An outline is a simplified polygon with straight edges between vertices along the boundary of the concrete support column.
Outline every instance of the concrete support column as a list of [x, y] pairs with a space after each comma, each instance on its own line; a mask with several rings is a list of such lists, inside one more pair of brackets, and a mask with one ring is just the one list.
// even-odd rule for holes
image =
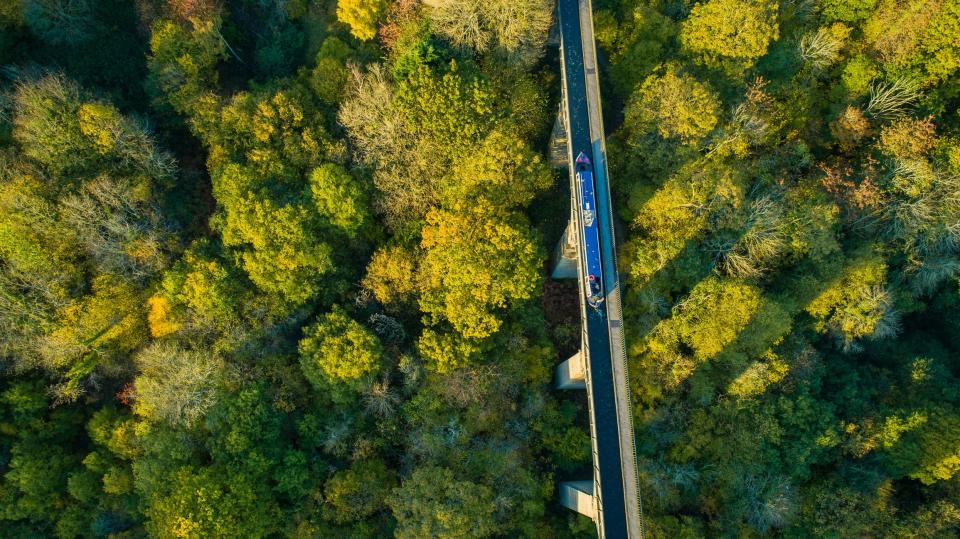
[[556, 247], [553, 258], [553, 269], [551, 273], [551, 278], [556, 280], [577, 278], [577, 263], [578, 255], [576, 231], [569, 222]]
[[597, 518], [597, 506], [595, 498], [593, 494], [594, 481], [573, 481], [561, 483], [559, 489], [559, 496], [562, 505], [594, 520]]
[[556, 369], [556, 385], [558, 389], [586, 389], [584, 357], [581, 350], [567, 360], [558, 365]]
[[556, 18], [554, 15], [554, 21], [549, 30], [546, 45], [549, 47], [561, 47], [561, 38], [559, 28], [557, 24]]
[[552, 130], [549, 149], [549, 158], [550, 164], [556, 168], [565, 168], [569, 166], [569, 158], [567, 144], [567, 132], [564, 119], [562, 104], [557, 116]]

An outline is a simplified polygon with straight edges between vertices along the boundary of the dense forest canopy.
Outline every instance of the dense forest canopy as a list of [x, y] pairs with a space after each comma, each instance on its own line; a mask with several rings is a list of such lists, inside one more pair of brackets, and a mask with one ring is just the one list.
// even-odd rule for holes
[[960, 368], [958, 343], [960, 248], [960, 3], [949, 0], [831, 0], [800, 2], [706, 0], [694, 2], [595, 0], [596, 35], [608, 59], [607, 121], [619, 125], [608, 144], [619, 212], [626, 225], [621, 261], [628, 291], [625, 310], [642, 488], [649, 529], [652, 536], [954, 537], [960, 526]]
[[478, 28], [464, 28], [457, 2], [144, 0], [122, 1], [4, 0], [2, 6], [0, 133], [0, 315], [3, 376], [0, 392], [0, 529], [4, 537], [317, 537], [476, 537], [494, 534], [564, 536], [591, 524], [554, 506], [554, 474], [589, 465], [589, 441], [578, 403], [549, 391], [556, 353], [538, 301], [550, 232], [535, 225], [524, 211], [560, 177], [541, 157], [557, 93], [555, 70], [543, 61], [552, 4], [470, 3], [483, 18]]
[[[576, 285], [547, 280], [548, 256], [570, 212], [566, 171], [549, 167], [546, 150], [560, 97], [558, 50], [548, 44], [555, 5], [541, 0], [0, 0], [0, 534], [4, 537], [590, 537], [594, 523], [558, 505], [557, 481], [590, 477], [591, 457], [585, 398], [552, 390], [553, 367], [578, 349], [580, 332]], [[953, 537], [960, 524], [960, 0], [594, 0], [615, 208], [620, 216], [620, 263], [644, 517], [650, 537]]]

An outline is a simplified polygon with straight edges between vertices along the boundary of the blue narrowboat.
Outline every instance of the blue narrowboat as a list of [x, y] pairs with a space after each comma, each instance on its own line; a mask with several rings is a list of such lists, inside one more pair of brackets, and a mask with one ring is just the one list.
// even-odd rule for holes
[[575, 162], [576, 166], [576, 178], [578, 186], [579, 212], [581, 230], [583, 243], [582, 250], [583, 255], [582, 260], [584, 280], [584, 292], [587, 303], [598, 312], [604, 299], [604, 289], [602, 279], [602, 267], [601, 262], [599, 229], [597, 221], [593, 174], [591, 162], [584, 152], [580, 152]]

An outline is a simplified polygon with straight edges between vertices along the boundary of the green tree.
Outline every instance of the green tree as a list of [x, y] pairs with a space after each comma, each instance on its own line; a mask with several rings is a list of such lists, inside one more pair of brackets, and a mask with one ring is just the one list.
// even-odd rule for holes
[[906, 431], [896, 443], [891, 443], [886, 458], [896, 474], [905, 473], [910, 477], [928, 485], [952, 479], [960, 472], [960, 422], [954, 409], [946, 409], [938, 407], [915, 415], [911, 424], [906, 427]]
[[350, 468], [337, 472], [324, 485], [325, 500], [331, 508], [330, 513], [333, 521], [341, 524], [363, 520], [386, 508], [386, 500], [396, 485], [395, 473], [388, 469], [385, 463], [379, 460], [355, 462]]
[[23, 359], [34, 356], [29, 352], [35, 347], [35, 339], [51, 329], [58, 308], [66, 304], [84, 285], [85, 278], [82, 258], [77, 248], [77, 240], [72, 229], [56, 217], [56, 205], [46, 198], [46, 190], [37, 174], [31, 172], [28, 163], [7, 161], [0, 192], [0, 257], [3, 261], [3, 270], [0, 274], [0, 297], [3, 307], [0, 311], [0, 323], [3, 327], [2, 348], [6, 352]]
[[299, 345], [301, 369], [308, 380], [320, 391], [329, 391], [334, 398], [339, 401], [350, 398], [351, 392], [361, 392], [370, 382], [372, 377], [379, 373], [383, 365], [383, 352], [380, 342], [376, 336], [351, 318], [341, 309], [336, 309], [320, 317], [317, 322], [306, 329]]
[[879, 0], [824, 0], [822, 3], [822, 10], [823, 16], [829, 20], [849, 22], [855, 22], [867, 18], [873, 11]]
[[710, 133], [718, 123], [721, 103], [716, 93], [693, 77], [670, 68], [662, 76], [650, 75], [631, 97], [625, 111], [627, 128], [639, 134], [647, 131], [656, 130], [663, 138], [676, 138], [685, 143], [695, 142]]
[[84, 416], [78, 409], [67, 407], [50, 410], [44, 386], [39, 380], [22, 379], [4, 386], [0, 399], [0, 408], [6, 427], [1, 445], [6, 459], [0, 484], [0, 528], [16, 530], [20, 524], [21, 533], [28, 535], [32, 533], [53, 534], [59, 520], [69, 519], [64, 510], [76, 506], [76, 500], [72, 499], [67, 490], [69, 475], [80, 466], [81, 456], [70, 451], [81, 439]]
[[841, 278], [824, 291], [805, 308], [817, 321], [816, 329], [833, 334], [840, 342], [845, 350], [857, 350], [856, 340], [864, 337], [881, 338], [891, 337], [897, 334], [900, 328], [900, 317], [886, 284], [887, 266], [880, 260], [872, 256], [852, 261], [845, 269]]
[[535, 196], [553, 184], [553, 175], [540, 156], [530, 149], [520, 137], [495, 131], [488, 135], [475, 150], [454, 164], [451, 180], [440, 185], [440, 203], [446, 208], [456, 211], [463, 211], [479, 203], [502, 209], [521, 208], [530, 204]]
[[681, 26], [680, 41], [684, 49], [708, 65], [720, 67], [726, 65], [738, 69], [749, 68], [757, 59], [766, 54], [769, 44], [779, 38], [779, 25], [777, 21], [777, 4], [768, 0], [751, 0], [747, 2], [738, 2], [734, 0], [711, 0], [694, 6], [688, 18]]
[[91, 38], [95, 22], [92, 3], [87, 0], [22, 0], [23, 17], [28, 27], [42, 39], [55, 45], [68, 46], [78, 44]]
[[209, 100], [202, 98], [215, 89], [219, 77], [215, 67], [226, 55], [226, 43], [219, 32], [221, 23], [218, 17], [208, 18], [191, 17], [187, 23], [161, 19], [155, 22], [151, 32], [148, 63], [149, 75], [145, 83], [157, 104], [167, 104], [179, 113], [197, 112], [199, 117], [203, 112], [201, 107], [209, 107]]
[[366, 218], [365, 197], [360, 185], [339, 166], [323, 163], [325, 157], [335, 157], [342, 149], [333, 144], [326, 132], [323, 118], [305, 87], [295, 84], [285, 89], [272, 92], [238, 94], [212, 116], [217, 120], [198, 128], [212, 150], [209, 163], [218, 210], [211, 223], [221, 231], [224, 245], [239, 255], [242, 266], [252, 281], [264, 291], [279, 294], [288, 306], [299, 305], [336, 287], [329, 278], [334, 268], [334, 247], [329, 240], [347, 241], [358, 232]]
[[435, 322], [446, 320], [466, 338], [482, 338], [493, 334], [501, 327], [502, 321], [498, 314], [504, 309], [531, 298], [538, 285], [539, 266], [542, 254], [527, 223], [521, 216], [499, 213], [485, 213], [485, 208], [479, 207], [465, 214], [456, 214], [444, 211], [432, 211], [427, 217], [428, 225], [423, 231], [421, 247], [426, 251], [419, 267], [420, 291], [419, 305], [422, 311], [430, 315]]
[[873, 50], [883, 58], [886, 71], [895, 77], [908, 79], [923, 85], [929, 85], [948, 80], [960, 69], [960, 47], [953, 38], [960, 29], [960, 3], [952, 1], [935, 4], [923, 2], [910, 2], [902, 3], [886, 1], [879, 3], [876, 10], [863, 25], [864, 36]]
[[594, 18], [595, 33], [598, 44], [606, 53], [611, 55], [610, 79], [619, 95], [625, 97], [634, 91], [635, 87], [665, 58], [678, 30], [678, 24], [652, 5], [640, 4], [625, 13], [615, 13], [611, 10], [595, 9]]
[[141, 452], [133, 463], [136, 487], [142, 498], [146, 532], [152, 536], [168, 537], [189, 536], [231, 537], [238, 533], [250, 537], [272, 536], [291, 528], [285, 519], [283, 510], [291, 500], [303, 500], [312, 490], [320, 488], [316, 478], [324, 476], [322, 460], [308, 461], [305, 454], [296, 448], [296, 427], [266, 389], [267, 383], [240, 384], [227, 388], [209, 409], [203, 422], [197, 423], [194, 433], [171, 429], [166, 423], [139, 423], [136, 428]]
[[456, 332], [439, 332], [426, 327], [417, 342], [417, 351], [427, 362], [430, 367], [440, 373], [445, 373], [461, 367], [467, 366], [476, 361], [481, 355], [483, 348], [473, 339], [467, 338]]
[[440, 188], [455, 163], [480, 144], [490, 131], [495, 117], [493, 107], [494, 94], [488, 83], [451, 62], [448, 67], [436, 72], [424, 65], [417, 66], [393, 87], [381, 66], [372, 66], [366, 73], [357, 74], [349, 96], [340, 108], [338, 118], [345, 127], [365, 163], [375, 167], [373, 179], [378, 192], [373, 204], [390, 226], [397, 229], [421, 219], [438, 199]]
[[319, 215], [326, 219], [331, 225], [351, 237], [355, 237], [369, 223], [368, 207], [366, 194], [359, 182], [352, 177], [345, 169], [338, 165], [330, 163], [322, 165], [314, 170], [310, 175], [310, 190]]
[[252, 281], [265, 291], [279, 294], [293, 304], [300, 304], [319, 294], [323, 285], [323, 277], [333, 269], [331, 247], [320, 239], [320, 229], [316, 224], [314, 211], [304, 205], [296, 204], [279, 206], [267, 199], [260, 199], [251, 193], [230, 207], [222, 228], [224, 244], [238, 249], [241, 254], [242, 266]]
[[147, 518], [146, 529], [150, 535], [158, 537], [231, 537], [239, 533], [246, 537], [265, 537], [278, 528], [276, 505], [258, 498], [258, 492], [252, 480], [243, 474], [231, 475], [228, 470], [217, 467], [210, 467], [197, 470], [190, 467], [184, 467], [169, 475], [164, 492], [153, 497], [146, 511]]
[[[162, 292], [151, 299], [151, 332], [156, 338], [176, 331], [183, 320], [181, 315], [175, 311], [173, 305], [181, 305], [189, 311], [193, 320], [203, 325], [228, 324], [237, 319], [244, 306], [253, 304], [249, 287], [244, 285], [242, 270], [222, 258], [222, 245], [202, 240], [196, 242], [186, 250], [174, 266], [164, 274], [161, 284]], [[155, 325], [168, 328], [160, 331], [154, 330]]]
[[[13, 97], [13, 135], [22, 148], [24, 155], [45, 167], [68, 185], [83, 177], [88, 177], [99, 172], [111, 172], [134, 175], [142, 174], [155, 182], [168, 182], [177, 168], [171, 156], [158, 148], [150, 132], [137, 122], [121, 114], [116, 107], [94, 98], [71, 80], [61, 75], [49, 74], [39, 78], [20, 80]], [[151, 186], [140, 184], [140, 188], [148, 191]]]
[[401, 538], [430, 536], [444, 539], [458, 537], [480, 538], [495, 533], [493, 493], [488, 487], [467, 481], [458, 481], [451, 470], [445, 468], [419, 467], [393, 492], [388, 502], [398, 524], [396, 535]]
[[339, 104], [345, 96], [349, 81], [350, 73], [346, 63], [354, 58], [354, 50], [337, 37], [331, 36], [324, 40], [316, 57], [316, 67], [311, 71], [309, 83], [313, 91], [324, 101], [331, 104]]

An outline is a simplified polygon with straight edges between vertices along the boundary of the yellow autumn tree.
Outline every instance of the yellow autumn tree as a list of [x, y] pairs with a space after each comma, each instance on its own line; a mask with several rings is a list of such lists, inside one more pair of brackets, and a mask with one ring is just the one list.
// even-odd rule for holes
[[520, 214], [500, 214], [489, 211], [489, 204], [481, 198], [474, 209], [462, 214], [433, 209], [427, 216], [428, 225], [424, 228], [421, 245], [426, 251], [420, 266], [421, 310], [431, 316], [434, 321], [447, 320], [464, 337], [483, 338], [496, 332], [502, 324], [497, 311], [532, 297], [540, 282], [539, 270], [542, 254], [536, 243], [533, 230]]
[[711, 0], [694, 6], [681, 28], [680, 39], [683, 49], [705, 64], [718, 67], [748, 68], [767, 51], [769, 44], [779, 38], [779, 26], [777, 20], [777, 3], [770, 0]]
[[693, 142], [707, 135], [717, 124], [719, 117], [721, 104], [717, 94], [706, 85], [692, 76], [670, 68], [662, 75], [650, 75], [631, 97], [625, 112], [627, 125], [635, 131], [656, 130], [662, 137], [678, 139], [683, 142]]
[[377, 25], [386, 8], [386, 2], [382, 0], [338, 0], [337, 7], [337, 17], [339, 21], [346, 24], [350, 27], [352, 35], [359, 39], [364, 41], [372, 39], [376, 34]]
[[840, 343], [845, 351], [855, 351], [859, 349], [856, 340], [867, 337], [881, 338], [895, 335], [900, 329], [899, 315], [894, 305], [894, 299], [886, 283], [887, 267], [881, 258], [873, 256], [863, 256], [850, 262], [839, 279], [833, 283], [806, 307], [807, 312], [811, 314], [816, 321], [816, 327], [819, 331], [833, 335]]
[[391, 246], [378, 249], [374, 254], [367, 268], [367, 274], [363, 281], [363, 286], [371, 290], [378, 301], [388, 306], [399, 304], [412, 298], [417, 286], [415, 279], [416, 263], [416, 257], [414, 252], [401, 246]]

